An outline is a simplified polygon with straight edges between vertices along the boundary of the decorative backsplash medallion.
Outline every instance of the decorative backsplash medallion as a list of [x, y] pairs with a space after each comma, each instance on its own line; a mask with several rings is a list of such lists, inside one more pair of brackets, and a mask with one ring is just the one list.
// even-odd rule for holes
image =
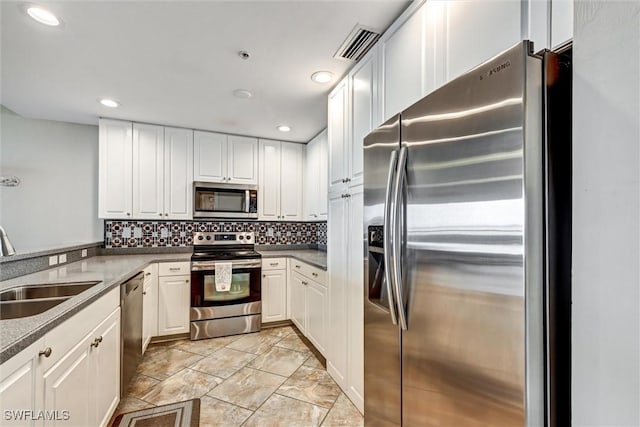
[[256, 236], [256, 244], [263, 245], [278, 244], [282, 245], [309, 244], [316, 244], [327, 245], [327, 222], [248, 222], [192, 221], [156, 221], [134, 220], [127, 221], [105, 220], [105, 248], [132, 247], [182, 247], [191, 246], [193, 242], [193, 233], [197, 231], [210, 232], [253, 231]]

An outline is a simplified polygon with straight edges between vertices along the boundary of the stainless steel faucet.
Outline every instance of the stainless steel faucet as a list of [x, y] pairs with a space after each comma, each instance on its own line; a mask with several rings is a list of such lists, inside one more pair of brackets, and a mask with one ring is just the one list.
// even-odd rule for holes
[[8, 236], [2, 226], [0, 226], [0, 257], [9, 256], [13, 255], [16, 253], [14, 248], [8, 237]]

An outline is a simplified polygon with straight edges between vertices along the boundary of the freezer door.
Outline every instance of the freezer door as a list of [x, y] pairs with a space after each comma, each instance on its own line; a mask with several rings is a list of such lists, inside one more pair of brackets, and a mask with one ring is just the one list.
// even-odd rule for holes
[[385, 250], [390, 242], [384, 238], [390, 230], [385, 225], [389, 220], [388, 214], [391, 208], [388, 203], [391, 188], [389, 178], [394, 176], [395, 168], [400, 141], [399, 116], [395, 116], [364, 138], [364, 225], [367, 232], [367, 257], [365, 261], [364, 296], [364, 379], [365, 423], [369, 426], [401, 426], [401, 384], [400, 333], [395, 321], [395, 303], [390, 292], [390, 273], [387, 269], [389, 252]]
[[[542, 400], [538, 392], [528, 394], [525, 358], [543, 349], [541, 345], [526, 355], [529, 330], [525, 307], [525, 246], [527, 207], [536, 200], [528, 200], [528, 192], [539, 194], [539, 173], [530, 181], [524, 179], [525, 170], [536, 165], [541, 169], [539, 154], [540, 141], [532, 141], [530, 148], [524, 143], [529, 136], [525, 125], [538, 126], [540, 113], [539, 86], [540, 60], [529, 56], [527, 43], [522, 43], [476, 68], [431, 94], [402, 113], [402, 146], [408, 149], [406, 172], [406, 228], [406, 253], [402, 277], [405, 297], [402, 302], [407, 315], [407, 330], [402, 334], [403, 392], [403, 425], [474, 426], [501, 426], [536, 425], [537, 420], [528, 418], [527, 407], [534, 408]], [[537, 111], [529, 117], [525, 97]], [[537, 400], [529, 406], [529, 398]]]

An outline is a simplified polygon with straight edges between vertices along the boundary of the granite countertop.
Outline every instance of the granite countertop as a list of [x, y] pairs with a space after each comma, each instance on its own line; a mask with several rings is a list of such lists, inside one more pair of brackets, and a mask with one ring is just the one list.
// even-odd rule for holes
[[189, 261], [192, 253], [175, 253], [173, 254], [164, 254], [97, 256], [58, 267], [18, 277], [0, 282], [0, 290], [22, 285], [45, 284], [85, 281], [100, 281], [95, 286], [40, 314], [23, 318], [0, 320], [0, 364], [5, 361], [34, 342], [56, 326], [131, 277], [139, 272], [148, 265], [155, 262]]
[[291, 249], [279, 250], [259, 249], [258, 252], [265, 258], [290, 257], [297, 259], [327, 271], [327, 255], [326, 251], [315, 249]]

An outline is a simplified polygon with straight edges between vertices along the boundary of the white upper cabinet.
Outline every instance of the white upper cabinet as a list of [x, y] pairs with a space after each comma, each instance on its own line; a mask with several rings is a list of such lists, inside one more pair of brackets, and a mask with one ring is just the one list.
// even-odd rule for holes
[[327, 181], [328, 163], [327, 131], [325, 130], [310, 141], [306, 146], [304, 170], [304, 218], [311, 221], [326, 220], [327, 210]]
[[303, 146], [299, 144], [267, 140], [259, 140], [259, 163], [261, 164], [259, 176], [258, 211], [260, 220], [302, 220], [302, 190]]
[[157, 219], [164, 216], [164, 127], [137, 123], [133, 125], [133, 219]]
[[380, 44], [383, 72], [383, 101], [384, 121], [409, 106], [422, 97], [422, 34], [423, 24], [421, 10], [417, 10], [400, 26], [391, 29], [382, 36]]
[[286, 220], [302, 220], [302, 215], [303, 152], [304, 145], [295, 143], [287, 143], [283, 142], [281, 145], [280, 196], [280, 211], [281, 219]]
[[178, 128], [165, 128], [161, 126], [133, 124], [133, 219], [189, 219], [192, 215], [192, 180], [193, 134], [191, 130]]
[[573, 38], [573, 0], [551, 0], [551, 43], [550, 47], [554, 48], [565, 43]]
[[348, 76], [335, 87], [329, 95], [328, 102], [328, 133], [329, 161], [328, 184], [330, 193], [339, 192], [347, 186], [348, 170], [348, 155], [345, 155], [348, 144], [348, 117], [349, 113], [348, 98], [349, 94], [348, 89]]
[[212, 132], [194, 131], [193, 177], [195, 181], [247, 184], [258, 184], [258, 140], [254, 138], [221, 134]]
[[194, 152], [193, 161], [194, 181], [217, 182], [226, 182], [227, 172], [227, 135], [212, 132], [194, 131]]
[[193, 131], [188, 129], [176, 128], [165, 128], [164, 133], [164, 214], [165, 218], [176, 219], [192, 219], [193, 205], [192, 199], [193, 195], [192, 183], [193, 169]]
[[509, 0], [458, 0], [446, 2], [446, 59], [446, 81], [452, 80], [492, 57], [513, 46], [522, 39], [522, 2]]
[[99, 124], [99, 217], [107, 219], [131, 217], [132, 209], [132, 123], [114, 120], [100, 119]]
[[378, 59], [377, 52], [373, 51], [362, 60], [349, 74], [349, 83], [351, 102], [351, 135], [349, 147], [350, 187], [363, 184], [363, 139], [378, 123], [377, 110], [377, 83]]
[[236, 136], [228, 136], [228, 167], [227, 182], [242, 184], [258, 184], [258, 140], [255, 138]]

